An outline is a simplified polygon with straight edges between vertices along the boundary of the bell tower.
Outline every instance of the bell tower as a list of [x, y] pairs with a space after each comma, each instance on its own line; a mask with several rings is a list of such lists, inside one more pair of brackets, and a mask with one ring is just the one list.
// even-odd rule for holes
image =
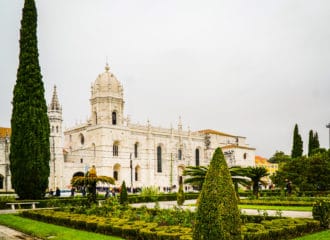
[[91, 88], [91, 97], [90, 101], [91, 107], [91, 125], [99, 125], [97, 124], [105, 125], [115, 125], [122, 126], [124, 122], [124, 118], [123, 114], [124, 110], [123, 89], [121, 84], [114, 75], [110, 71], [110, 67], [106, 63], [105, 72], [99, 75], [95, 81]]
[[48, 107], [48, 114], [50, 125], [50, 153], [51, 151], [50, 166], [49, 188], [54, 190], [57, 187], [62, 185], [60, 181], [61, 181], [61, 176], [63, 158], [62, 145], [62, 108], [60, 104], [58, 99], [56, 86], [54, 86], [52, 98], [51, 102]]

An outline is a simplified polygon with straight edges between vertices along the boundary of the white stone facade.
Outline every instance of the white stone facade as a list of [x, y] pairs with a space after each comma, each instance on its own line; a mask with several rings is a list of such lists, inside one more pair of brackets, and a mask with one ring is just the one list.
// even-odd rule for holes
[[[50, 146], [51, 153], [49, 187], [53, 189], [57, 187], [64, 189], [70, 188], [70, 181], [74, 175], [84, 174], [94, 164], [98, 175], [110, 176], [116, 179], [115, 185], [119, 187], [125, 179], [127, 187], [139, 188], [147, 186], [157, 186], [162, 191], [172, 186], [177, 186], [182, 177], [182, 172], [186, 166], [208, 165], [216, 148], [222, 147], [229, 166], [235, 165], [248, 166], [254, 166], [255, 150], [246, 143], [247, 138], [211, 130], [192, 131], [188, 128], [184, 130], [180, 118], [176, 127], [162, 128], [152, 126], [149, 121], [144, 125], [131, 123], [128, 117], [124, 118], [124, 100], [123, 87], [110, 70], [107, 64], [104, 73], [99, 75], [92, 86], [90, 103], [91, 117], [87, 122], [62, 131], [62, 108], [58, 100], [55, 87], [52, 100], [48, 108], [51, 129]], [[0, 174], [2, 174], [0, 164]]]
[[[62, 172], [51, 175], [50, 184], [51, 189], [57, 186], [64, 188], [70, 187], [70, 180], [74, 175], [85, 173], [90, 166], [95, 165], [98, 175], [110, 176], [115, 178], [117, 188], [125, 180], [127, 187], [133, 187], [156, 186], [163, 190], [172, 186], [177, 186], [182, 176], [182, 172], [187, 165], [208, 165], [214, 151], [218, 147], [223, 147], [229, 165], [254, 166], [255, 149], [248, 146], [245, 141], [245, 137], [231, 135], [212, 130], [193, 131], [184, 130], [180, 119], [176, 128], [161, 128], [152, 126], [149, 121], [145, 125], [131, 123], [128, 117], [124, 118], [124, 98], [122, 85], [110, 71], [107, 65], [105, 72], [99, 75], [92, 86], [90, 103], [91, 117], [88, 122], [75, 126], [64, 131], [64, 154], [62, 160], [59, 151], [55, 163]], [[55, 150], [62, 150], [62, 147], [55, 146]], [[56, 126], [62, 122], [54, 120]]]

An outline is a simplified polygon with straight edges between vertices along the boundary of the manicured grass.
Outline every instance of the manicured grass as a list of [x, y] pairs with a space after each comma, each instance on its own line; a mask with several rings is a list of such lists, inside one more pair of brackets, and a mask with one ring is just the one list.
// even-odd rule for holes
[[241, 209], [251, 209], [268, 210], [273, 210], [290, 211], [312, 211], [312, 207], [310, 206], [276, 206], [258, 205], [241, 205], [241, 203], [238, 207]]
[[309, 235], [307, 235], [303, 237], [296, 238], [293, 240], [329, 240], [330, 238], [330, 230], [326, 230], [328, 231], [324, 231]]
[[93, 239], [104, 240], [122, 240], [122, 238], [109, 236], [100, 234], [83, 231], [50, 224], [45, 223], [25, 218], [12, 214], [0, 214], [0, 224], [1, 224], [25, 233], [42, 239], [63, 240], [89, 240]]

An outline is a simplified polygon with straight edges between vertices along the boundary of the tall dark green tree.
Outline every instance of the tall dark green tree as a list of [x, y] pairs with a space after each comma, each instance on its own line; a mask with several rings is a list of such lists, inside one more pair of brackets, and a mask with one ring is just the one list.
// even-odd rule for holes
[[238, 202], [231, 177], [223, 154], [221, 148], [217, 148], [210, 163], [201, 192], [199, 196], [195, 223], [193, 229], [193, 240], [241, 240], [241, 228], [240, 215], [237, 204]]
[[314, 135], [312, 130], [310, 130], [309, 133], [308, 148], [308, 156], [310, 156], [313, 149], [313, 145]]
[[44, 87], [40, 70], [38, 56], [39, 58], [37, 43], [37, 12], [34, 0], [25, 0], [22, 16], [20, 34], [20, 42], [19, 64], [17, 74], [17, 78], [13, 94], [13, 107], [11, 119], [11, 125], [12, 131], [10, 153], [10, 162], [11, 178], [13, 187], [21, 199], [38, 199], [44, 196], [45, 191], [48, 186], [50, 151], [49, 139], [50, 129], [47, 113], [47, 107], [44, 95]]
[[293, 144], [292, 148], [291, 157], [294, 158], [301, 157], [303, 154], [303, 142], [300, 134], [299, 133], [298, 126], [299, 125], [295, 124], [293, 136]]
[[314, 133], [311, 129], [309, 133], [308, 151], [308, 156], [314, 155], [313, 154], [316, 150], [320, 148], [319, 140], [318, 137], [318, 133], [316, 132]]

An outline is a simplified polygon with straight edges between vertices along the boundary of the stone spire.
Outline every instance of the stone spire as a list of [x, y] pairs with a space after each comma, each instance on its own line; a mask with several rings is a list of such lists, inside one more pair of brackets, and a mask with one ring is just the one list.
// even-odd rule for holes
[[52, 99], [50, 106], [50, 110], [61, 110], [61, 106], [60, 106], [58, 98], [56, 89], [56, 85], [54, 85], [54, 87]]

